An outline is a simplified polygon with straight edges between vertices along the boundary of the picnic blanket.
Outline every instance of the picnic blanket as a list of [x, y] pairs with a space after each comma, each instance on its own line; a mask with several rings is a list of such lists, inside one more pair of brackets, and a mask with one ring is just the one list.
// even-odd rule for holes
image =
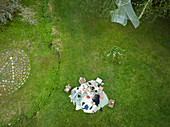
[[103, 87], [98, 84], [95, 80], [92, 80], [85, 83], [82, 83], [79, 87], [75, 87], [73, 90], [72, 88], [71, 95], [69, 95], [70, 98], [74, 105], [76, 105], [76, 110], [80, 110], [81, 109], [86, 113], [93, 113], [100, 109], [101, 108], [108, 104], [109, 101], [107, 96], [103, 90]]

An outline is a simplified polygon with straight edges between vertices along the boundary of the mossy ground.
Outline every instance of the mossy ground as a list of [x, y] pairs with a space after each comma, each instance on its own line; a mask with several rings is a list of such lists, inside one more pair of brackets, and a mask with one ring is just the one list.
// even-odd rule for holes
[[[170, 112], [169, 87], [169, 40], [169, 22], [161, 19], [152, 24], [145, 22], [140, 25], [136, 30], [129, 21], [126, 27], [100, 19], [96, 19], [88, 16], [82, 15], [76, 0], [67, 0], [63, 2], [62, 0], [54, 1], [51, 0], [53, 7], [53, 23], [44, 22], [45, 19], [39, 19], [45, 23], [38, 28], [27, 25], [18, 23], [10, 23], [10, 26], [3, 27], [1, 33], [1, 48], [22, 46], [30, 58], [32, 68], [30, 77], [23, 88], [8, 99], [4, 99], [7, 103], [0, 105], [4, 109], [0, 111], [3, 115], [6, 109], [4, 105], [13, 104], [11, 108], [8, 112], [16, 111], [15, 115], [3, 119], [4, 124], [13, 119], [18, 115], [17, 108], [19, 107], [16, 105], [20, 102], [29, 100], [29, 104], [40, 105], [38, 104], [43, 102], [41, 96], [46, 97], [53, 86], [55, 88], [50, 97], [47, 99], [38, 112], [32, 119], [26, 119], [24, 118], [20, 121], [16, 122], [16, 126], [39, 126], [44, 127], [48, 126], [53, 127], [78, 126], [82, 127], [87, 126], [99, 126], [104, 127], [119, 126], [142, 126], [170, 126], [169, 117]], [[68, 95], [63, 91], [65, 86], [69, 83], [72, 87], [79, 86], [78, 80], [80, 76], [84, 77], [88, 80], [95, 79], [98, 77], [102, 78], [105, 84], [104, 90], [108, 97], [115, 100], [115, 106], [113, 109], [106, 107], [103, 108], [103, 113], [98, 112], [95, 114], [86, 114], [81, 110], [75, 112], [75, 107], [70, 101]], [[57, 30], [61, 33], [60, 37], [62, 41], [61, 62], [59, 70], [58, 69], [58, 65], [57, 56], [49, 50], [46, 44], [42, 43], [42, 38], [47, 39], [47, 43], [50, 42], [50, 30], [51, 26], [55, 26]], [[115, 45], [125, 50], [123, 57], [120, 64], [117, 64], [102, 60], [100, 54], [110, 49]], [[26, 38], [32, 42], [39, 42], [29, 49], [22, 41]], [[24, 109], [28, 110], [28, 103], [26, 103]], [[46, 25], [49, 32], [45, 33], [45, 31]], [[35, 28], [35, 32], [30, 32]], [[34, 100], [40, 100], [34, 103]], [[37, 32], [41, 29], [41, 33]], [[14, 34], [16, 30], [18, 34]], [[10, 43], [13, 41], [18, 43]]]

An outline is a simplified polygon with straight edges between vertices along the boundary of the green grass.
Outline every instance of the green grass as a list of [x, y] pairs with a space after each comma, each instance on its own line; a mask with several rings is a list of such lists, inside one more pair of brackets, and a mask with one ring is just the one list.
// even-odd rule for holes
[[[21, 89], [17, 91], [12, 95], [8, 96], [0, 97], [0, 126], [4, 126], [10, 123], [15, 124], [18, 122], [18, 119], [32, 118], [34, 114], [46, 104], [50, 94], [52, 93], [54, 88], [56, 87], [58, 77], [58, 65], [59, 61], [56, 53], [54, 53], [48, 48], [48, 44], [51, 43], [52, 38], [51, 32], [52, 22], [50, 23], [48, 19], [42, 20], [43, 13], [37, 16], [37, 21], [40, 17], [41, 20], [38, 26], [31, 25], [18, 21], [16, 16], [13, 22], [5, 26], [0, 26], [0, 50], [8, 48], [18, 48], [23, 50], [27, 53], [30, 60], [31, 67], [31, 71], [29, 77], [27, 81]], [[38, 12], [41, 7], [36, 11]], [[34, 3], [36, 6], [35, 2]]]
[[[43, 105], [36, 115], [36, 116], [31, 119], [22, 119], [16, 126], [22, 126], [59, 127], [72, 126], [81, 127], [88, 126], [97, 127], [95, 126], [108, 127], [114, 126], [118, 127], [127, 126], [138, 127], [153, 126], [166, 127], [170, 126], [169, 117], [170, 113], [169, 86], [169, 40], [170, 42], [169, 36], [168, 23], [163, 20], [159, 20], [151, 25], [144, 21], [136, 30], [129, 21], [126, 27], [100, 19], [95, 19], [81, 14], [81, 10], [77, 4], [78, 2], [74, 0], [64, 1], [60, 0], [56, 1], [51, 1], [53, 5], [55, 19], [53, 24], [61, 34], [62, 43], [61, 62], [57, 78], [54, 69], [45, 70], [48, 68], [56, 68], [57, 64], [56, 56], [45, 49], [45, 53], [43, 46], [32, 48], [32, 54], [28, 51], [31, 61], [32, 70], [30, 78], [26, 85], [14, 95], [24, 95], [23, 89], [30, 94], [35, 95], [32, 99], [42, 99], [39, 97], [35, 97], [44, 94], [39, 91], [49, 88], [47, 85], [52, 84], [57, 84], [54, 91], [46, 104]], [[108, 97], [113, 99], [116, 101], [113, 109], [106, 107], [103, 108], [103, 113], [98, 112], [95, 114], [85, 114], [82, 110], [76, 111], [74, 106], [70, 101], [68, 95], [63, 91], [65, 86], [69, 83], [74, 87], [79, 85], [78, 80], [80, 76], [84, 77], [88, 80], [96, 79], [98, 77], [102, 78], [105, 83], [104, 90]], [[115, 45], [125, 50], [121, 65], [102, 60], [100, 54], [114, 47]], [[1, 47], [5, 47], [9, 42], [5, 36], [10, 31], [0, 33], [4, 35], [4, 42]], [[19, 41], [21, 37], [12, 36], [11, 40]], [[41, 55], [42, 60], [38, 63], [34, 61]], [[32, 29], [25, 26], [21, 31], [26, 29]], [[13, 30], [17, 28], [16, 24], [11, 29]], [[25, 89], [30, 86], [37, 88]], [[28, 38], [33, 36], [28, 32]], [[40, 83], [38, 82], [40, 78], [44, 78]], [[49, 57], [47, 61], [42, 59]], [[39, 40], [37, 36], [33, 39]], [[27, 96], [28, 100], [31, 96]], [[44, 74], [40, 73], [41, 70]], [[35, 101], [29, 101], [32, 103]], [[16, 116], [10, 116], [14, 118]]]

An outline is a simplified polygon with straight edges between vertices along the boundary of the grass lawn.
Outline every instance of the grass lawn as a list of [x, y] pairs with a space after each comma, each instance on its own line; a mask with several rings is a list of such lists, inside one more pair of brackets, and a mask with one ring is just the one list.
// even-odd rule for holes
[[[0, 126], [4, 126], [10, 123], [16, 123], [19, 119], [26, 118], [30, 118], [41, 108], [46, 104], [49, 97], [56, 85], [58, 77], [58, 65], [59, 61], [56, 53], [53, 53], [47, 46], [52, 37], [51, 32], [51, 23], [40, 22], [39, 25], [35, 26], [23, 23], [17, 19], [18, 17], [12, 22], [5, 26], [0, 26], [0, 50], [5, 49], [16, 49], [18, 48], [23, 50], [28, 56], [30, 60], [31, 70], [29, 77], [24, 85], [12, 95], [0, 97]], [[39, 16], [40, 17], [43, 15], [37, 15], [37, 21]]]
[[[8, 26], [2, 27], [0, 41], [0, 49], [11, 47], [18, 47], [24, 49], [31, 61], [31, 74], [24, 87], [8, 98], [0, 98], [3, 102], [0, 106], [0, 123], [4, 126], [17, 117], [23, 116], [20, 121], [14, 122], [17, 127], [21, 126], [48, 127], [63, 127], [67, 126], [72, 127], [110, 127], [114, 126], [119, 127], [127, 126], [134, 127], [166, 127], [170, 126], [170, 108], [169, 69], [170, 58], [169, 51], [170, 47], [169, 42], [169, 22], [161, 19], [152, 24], [145, 22], [140, 24], [139, 28], [135, 29], [129, 21], [126, 27], [102, 19], [98, 19], [83, 15], [76, 0], [55, 1], [49, 0], [53, 8], [52, 12], [53, 22], [50, 23], [39, 20], [40, 24], [36, 27], [31, 26], [16, 22], [12, 23]], [[63, 91], [66, 84], [70, 84], [74, 87], [79, 86], [78, 80], [80, 76], [84, 77], [88, 80], [96, 79], [98, 77], [102, 78], [105, 84], [104, 90], [108, 97], [116, 101], [113, 109], [104, 106], [102, 114], [98, 111], [96, 114], [86, 114], [81, 110], [76, 111], [74, 106], [70, 101], [68, 95]], [[58, 61], [55, 53], [51, 52], [48, 48], [45, 40], [51, 38], [50, 29], [53, 25], [61, 33], [60, 37], [62, 41], [61, 61], [60, 68], [58, 68]], [[120, 65], [103, 59], [101, 54], [115, 46], [115, 45], [125, 50], [123, 57]], [[27, 118], [32, 111], [39, 111], [33, 118]], [[25, 40], [29, 39], [33, 46], [29, 49]], [[23, 103], [23, 113], [19, 113], [19, 104]], [[49, 95], [54, 87], [54, 90], [49, 98]], [[46, 104], [41, 104], [44, 98]], [[48, 3], [42, 1], [43, 5]], [[41, 7], [41, 3], [37, 6]], [[41, 9], [37, 13], [41, 13]], [[35, 30], [34, 33], [30, 31]], [[34, 110], [30, 111], [29, 108]]]

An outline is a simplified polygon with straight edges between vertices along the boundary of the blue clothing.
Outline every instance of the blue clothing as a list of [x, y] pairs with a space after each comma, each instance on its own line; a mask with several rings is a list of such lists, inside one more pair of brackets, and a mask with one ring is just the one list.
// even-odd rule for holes
[[88, 107], [90, 106], [86, 105], [85, 106], [85, 107], [81, 109], [85, 109], [88, 110]]

